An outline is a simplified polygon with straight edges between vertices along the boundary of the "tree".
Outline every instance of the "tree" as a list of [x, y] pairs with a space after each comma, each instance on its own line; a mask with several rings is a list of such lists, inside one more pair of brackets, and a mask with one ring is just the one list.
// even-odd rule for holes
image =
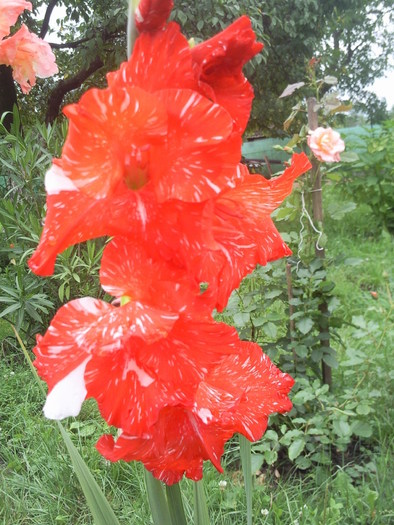
[[[172, 18], [181, 23], [184, 33], [198, 41], [207, 38], [233, 21], [242, 14], [248, 14], [259, 40], [265, 43], [265, 50], [252, 61], [246, 72], [255, 89], [256, 97], [249, 132], [257, 130], [268, 136], [280, 134], [283, 122], [290, 111], [291, 99], [277, 99], [287, 84], [303, 81], [308, 61], [314, 56], [319, 58], [321, 75], [332, 74], [339, 78], [339, 87], [345, 89], [356, 101], [365, 99], [365, 88], [385, 71], [394, 42], [384, 27], [392, 20], [390, 0], [329, 0], [322, 2], [315, 0], [267, 0], [263, 3], [259, 0], [202, 0], [195, 2], [188, 0], [176, 0]], [[55, 50], [60, 71], [59, 79], [42, 81], [35, 91], [34, 105], [32, 96], [22, 98], [22, 106], [29, 115], [45, 116], [47, 122], [53, 121], [64, 104], [78, 98], [82, 92], [92, 85], [105, 86], [105, 72], [117, 67], [126, 57], [126, 0], [110, 3], [106, 0], [33, 0], [33, 14], [24, 13], [25, 20], [30, 29], [45, 37]], [[65, 16], [56, 20], [54, 7], [63, 7]], [[372, 56], [377, 49], [378, 57]]]

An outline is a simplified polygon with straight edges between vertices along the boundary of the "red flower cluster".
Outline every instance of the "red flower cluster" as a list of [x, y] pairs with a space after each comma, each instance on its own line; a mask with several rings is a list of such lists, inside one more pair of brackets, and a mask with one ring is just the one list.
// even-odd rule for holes
[[[91, 298], [73, 300], [59, 310], [45, 335], [37, 338], [35, 367], [48, 384], [49, 392], [44, 411], [47, 417], [58, 419], [79, 413], [83, 399], [94, 397], [105, 420], [119, 429], [116, 441], [111, 435], [103, 436], [96, 447], [108, 459], [140, 460], [158, 478], [169, 484], [179, 481], [184, 474], [193, 479], [201, 479], [203, 460], [209, 459], [219, 469], [225, 442], [237, 431], [251, 440], [258, 440], [264, 432], [270, 412], [286, 412], [292, 407], [287, 395], [294, 380], [278, 370], [256, 344], [240, 340], [234, 329], [211, 318], [213, 309], [223, 310], [232, 291], [254, 267], [290, 253], [270, 219], [270, 214], [291, 191], [293, 180], [310, 167], [305, 155], [294, 155], [290, 168], [272, 182], [251, 174], [240, 164], [241, 136], [249, 116], [254, 92], [242, 73], [243, 64], [261, 49], [245, 16], [214, 38], [191, 49], [176, 23], [165, 24], [172, 3], [150, 0], [141, 4], [137, 16], [140, 33], [130, 60], [108, 76], [108, 89], [90, 89], [81, 99], [63, 110], [69, 119], [69, 130], [61, 158], [54, 161], [46, 176], [47, 215], [41, 241], [29, 263], [32, 270], [41, 275], [51, 274], [57, 254], [72, 244], [103, 235], [114, 237], [104, 250], [99, 280], [105, 291], [120, 300], [121, 307]], [[209, 285], [203, 294], [200, 290], [201, 282]]]

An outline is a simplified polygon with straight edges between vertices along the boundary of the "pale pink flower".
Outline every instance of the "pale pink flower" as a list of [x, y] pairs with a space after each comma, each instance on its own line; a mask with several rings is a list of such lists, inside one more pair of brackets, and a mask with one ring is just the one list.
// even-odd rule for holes
[[307, 140], [308, 145], [318, 160], [325, 162], [340, 162], [340, 153], [344, 151], [345, 147], [344, 141], [340, 138], [340, 134], [331, 128], [319, 127], [309, 133]]
[[20, 85], [23, 93], [27, 94], [36, 82], [36, 76], [42, 78], [46, 78], [58, 72], [57, 66], [55, 62], [55, 57], [48, 43], [44, 41], [34, 34], [29, 32], [28, 28], [23, 24], [21, 29], [12, 36], [0, 42], [0, 63], [12, 66], [13, 70], [13, 77]]
[[9, 34], [10, 28], [14, 25], [18, 18], [21, 13], [26, 9], [30, 11], [32, 10], [32, 4], [25, 0], [0, 0], [0, 40]]

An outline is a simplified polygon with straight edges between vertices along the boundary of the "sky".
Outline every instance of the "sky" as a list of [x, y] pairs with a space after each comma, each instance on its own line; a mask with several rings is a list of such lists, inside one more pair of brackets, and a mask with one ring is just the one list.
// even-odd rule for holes
[[375, 93], [380, 98], [385, 98], [386, 100], [388, 109], [391, 109], [394, 105], [394, 71], [392, 70], [386, 74], [386, 78], [381, 78], [376, 80], [373, 86], [369, 89]]

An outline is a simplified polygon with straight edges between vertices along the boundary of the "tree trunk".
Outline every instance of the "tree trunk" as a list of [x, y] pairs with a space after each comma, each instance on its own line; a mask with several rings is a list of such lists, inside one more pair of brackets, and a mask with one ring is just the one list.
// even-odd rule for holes
[[15, 85], [12, 76], [12, 70], [10, 66], [0, 65], [0, 118], [4, 113], [9, 112], [3, 119], [3, 124], [8, 131], [10, 131], [13, 118], [13, 110], [14, 104], [17, 105], [17, 99]]

